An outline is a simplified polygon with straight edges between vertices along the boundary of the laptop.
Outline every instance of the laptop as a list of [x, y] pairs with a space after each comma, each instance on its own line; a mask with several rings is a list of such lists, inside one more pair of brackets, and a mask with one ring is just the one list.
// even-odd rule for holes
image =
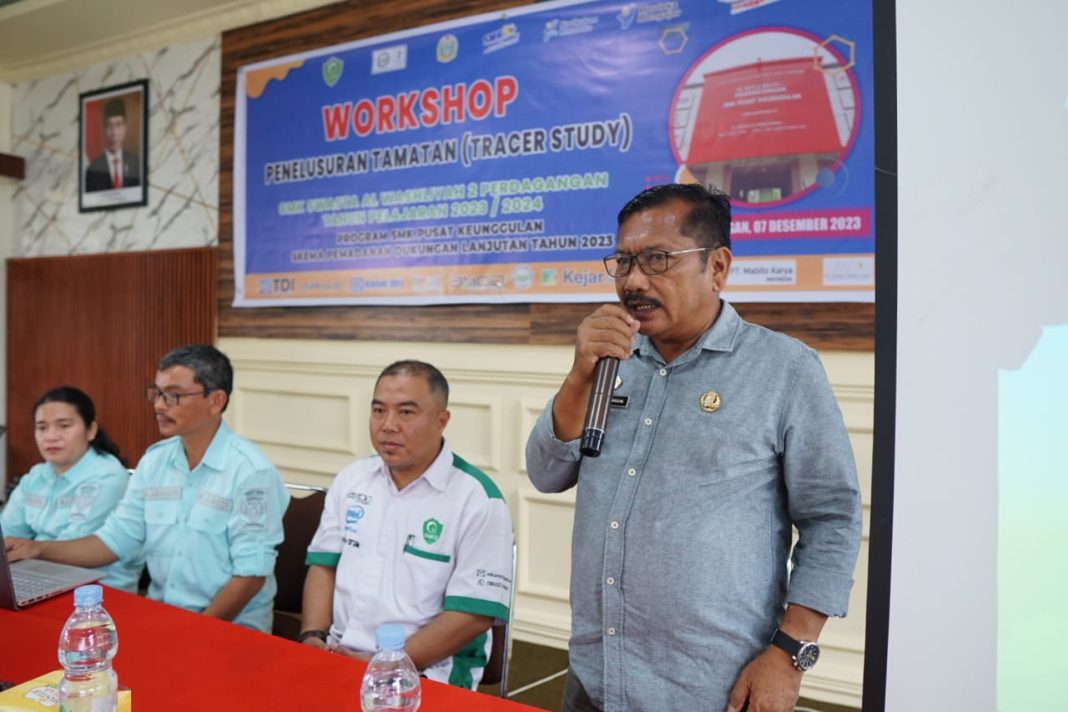
[[61, 564], [39, 560], [25, 560], [9, 563], [6, 552], [3, 546], [3, 533], [0, 527], [0, 608], [15, 610], [66, 592], [80, 586], [100, 579], [104, 574], [99, 570]]

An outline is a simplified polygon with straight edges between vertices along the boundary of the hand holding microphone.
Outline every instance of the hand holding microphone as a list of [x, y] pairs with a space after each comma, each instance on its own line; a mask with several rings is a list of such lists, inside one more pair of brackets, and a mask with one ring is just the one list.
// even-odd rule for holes
[[600, 453], [605, 437], [610, 404], [620, 360], [630, 357], [632, 339], [639, 328], [638, 322], [619, 304], [602, 305], [584, 320], [577, 330], [575, 356], [571, 370], [556, 396], [553, 407], [553, 426], [556, 437], [565, 441], [580, 439], [580, 450], [584, 456], [597, 457]]
[[588, 457], [599, 457], [606, 432], [611, 395], [617, 375], [620, 362], [618, 358], [603, 357], [598, 361], [594, 374], [594, 381], [587, 407], [580, 446], [581, 455]]

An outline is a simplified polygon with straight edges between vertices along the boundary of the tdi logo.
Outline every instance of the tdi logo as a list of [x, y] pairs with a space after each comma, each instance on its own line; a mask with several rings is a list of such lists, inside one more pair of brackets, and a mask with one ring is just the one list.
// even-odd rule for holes
[[[270, 291], [273, 293], [283, 293], [295, 291], [295, 281], [291, 278], [273, 278], [268, 281], [270, 282]], [[265, 282], [269, 280], [263, 280]]]

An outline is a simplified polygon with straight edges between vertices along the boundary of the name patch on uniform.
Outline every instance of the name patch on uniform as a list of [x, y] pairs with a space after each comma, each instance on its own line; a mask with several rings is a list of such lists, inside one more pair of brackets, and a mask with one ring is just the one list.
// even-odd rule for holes
[[233, 505], [232, 499], [228, 497], [224, 497], [208, 491], [202, 490], [198, 490], [196, 498], [197, 502], [206, 507], [220, 511], [228, 512], [232, 511]]
[[23, 499], [26, 506], [37, 508], [43, 508], [45, 505], [45, 498], [35, 494], [25, 494]]
[[143, 490], [145, 500], [178, 500], [181, 496], [181, 487], [150, 487]]
[[611, 407], [620, 408], [626, 408], [629, 403], [629, 396], [613, 395], [610, 398], [610, 403]]

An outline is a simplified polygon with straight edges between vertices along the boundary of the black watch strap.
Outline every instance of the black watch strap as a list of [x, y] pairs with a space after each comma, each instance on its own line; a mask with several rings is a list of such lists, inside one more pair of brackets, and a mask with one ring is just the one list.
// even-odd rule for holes
[[773, 634], [770, 642], [790, 655], [796, 669], [802, 672], [806, 672], [814, 667], [819, 658], [820, 652], [819, 646], [813, 642], [797, 640], [778, 629]]
[[796, 658], [801, 649], [801, 642], [795, 639], [778, 629], [776, 629], [770, 642], [772, 644], [788, 653], [792, 658]]
[[301, 632], [298, 637], [298, 642], [302, 643], [309, 638], [317, 638], [326, 643], [328, 636], [328, 632], [321, 629], [309, 629]]

